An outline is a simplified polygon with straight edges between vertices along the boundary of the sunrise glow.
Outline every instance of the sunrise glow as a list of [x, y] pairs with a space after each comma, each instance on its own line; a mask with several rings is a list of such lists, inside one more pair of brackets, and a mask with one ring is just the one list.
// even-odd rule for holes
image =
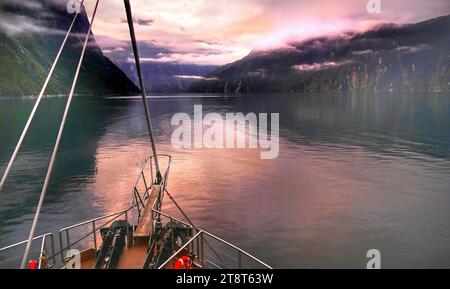
[[[391, 1], [382, 1], [382, 14], [369, 14], [366, 9], [367, 0], [351, 0], [277, 1], [273, 0], [227, 1], [223, 0], [213, 1], [197, 0], [191, 1], [181, 0], [167, 1], [145, 0], [134, 0], [132, 4], [135, 16], [140, 21], [136, 28], [139, 39], [157, 47], [165, 48], [168, 52], [157, 55], [141, 55], [155, 61], [206, 64], [225, 64], [241, 58], [254, 49], [268, 49], [280, 47], [291, 41], [299, 41], [308, 37], [341, 33], [347, 31], [361, 31], [377, 24], [389, 22], [402, 23], [411, 23], [450, 12], [450, 5], [444, 1], [397, 0]], [[99, 44], [108, 54], [108, 49], [121, 47], [128, 39], [127, 25], [124, 23], [123, 0], [110, 0], [101, 5], [94, 29]], [[86, 1], [87, 12], [92, 12], [93, 1]]]

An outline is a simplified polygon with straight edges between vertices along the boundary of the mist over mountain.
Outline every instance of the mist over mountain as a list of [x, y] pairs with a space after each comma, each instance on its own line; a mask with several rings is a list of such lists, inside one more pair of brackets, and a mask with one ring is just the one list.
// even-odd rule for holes
[[[158, 93], [171, 92], [182, 92], [187, 90], [192, 82], [196, 80], [203, 79], [205, 75], [209, 74], [219, 67], [218, 65], [204, 65], [185, 63], [181, 63], [173, 61], [159, 61], [160, 58], [175, 52], [166, 47], [144, 41], [139, 41], [138, 46], [145, 86], [147, 92], [154, 92]], [[129, 78], [138, 86], [138, 83], [134, 59], [130, 42], [102, 38], [102, 49], [108, 58], [109, 58], [126, 73]]]
[[[66, 9], [66, 1], [54, 0], [31, 0], [23, 1], [1, 0], [0, 5], [0, 95], [5, 96], [30, 95], [38, 94], [48, 72], [73, 18], [74, 14], [69, 14]], [[138, 89], [118, 67], [105, 56], [97, 45], [93, 35], [91, 33], [75, 93], [84, 94], [124, 94], [137, 93]], [[45, 94], [65, 94], [69, 92], [81, 52], [84, 38], [89, 26], [89, 22], [84, 8], [78, 17], [60, 60]]]
[[[199, 79], [204, 79], [204, 76], [215, 70], [218, 66], [174, 63], [152, 62], [144, 62], [141, 64], [144, 77], [146, 91], [153, 92], [180, 92], [187, 91], [191, 83]], [[134, 62], [122, 62], [117, 65], [132, 79], [137, 83], [137, 81]]]
[[285, 92], [331, 92], [355, 90], [366, 92], [401, 91], [450, 91], [450, 15], [414, 24], [404, 25], [386, 24], [363, 33], [349, 33], [331, 37], [319, 37], [297, 43], [293, 42], [285, 47], [268, 51], [254, 51], [242, 59], [219, 68], [202, 79], [195, 82], [188, 88], [192, 92], [228, 93]]

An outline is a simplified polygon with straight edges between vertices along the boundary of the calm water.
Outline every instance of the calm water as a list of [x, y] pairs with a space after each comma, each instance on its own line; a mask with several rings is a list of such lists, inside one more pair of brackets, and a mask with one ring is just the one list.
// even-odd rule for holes
[[[240, 98], [200, 97], [153, 98], [150, 102], [159, 152], [172, 154], [174, 158], [169, 185], [169, 190], [197, 225], [249, 251], [275, 267], [287, 268], [338, 267], [364, 268], [367, 261], [365, 256], [368, 249], [375, 248], [381, 250], [383, 267], [450, 267], [450, 95], [404, 96], [395, 95], [372, 97], [349, 95], [256, 95]], [[74, 101], [51, 183], [38, 227], [38, 233], [53, 231], [70, 224], [124, 208], [130, 199], [130, 192], [142, 161], [150, 152], [140, 99], [97, 99], [79, 96]], [[280, 154], [276, 160], [260, 160], [257, 149], [175, 149], [169, 144], [172, 131], [170, 120], [175, 112], [193, 114], [193, 104], [202, 104], [204, 112], [280, 112]], [[65, 98], [50, 98], [45, 100], [6, 185], [0, 196], [0, 246], [25, 239], [29, 230], [60, 119]], [[0, 99], [0, 172], [4, 169], [33, 104], [33, 100]]]

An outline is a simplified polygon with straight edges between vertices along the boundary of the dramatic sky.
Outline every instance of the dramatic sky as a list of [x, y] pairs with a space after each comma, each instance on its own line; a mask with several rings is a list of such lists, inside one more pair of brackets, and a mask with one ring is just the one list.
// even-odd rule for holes
[[[367, 0], [205, 0], [172, 0], [168, 1], [152, 0], [132, 0], [133, 13], [137, 23], [137, 35], [139, 39], [158, 47], [165, 48], [164, 52], [147, 55], [147, 60], [166, 61], [174, 61], [203, 64], [224, 64], [238, 59], [246, 55], [253, 49], [263, 49], [281, 46], [287, 41], [325, 34], [338, 33], [347, 30], [362, 30], [381, 22], [410, 23], [443, 15], [450, 14], [450, 0], [381, 0], [381, 14], [369, 14], [366, 9]], [[105, 47], [107, 53], [116, 46], [120, 47], [120, 42], [115, 40], [129, 40], [122, 0], [102, 1], [94, 30], [101, 46]], [[88, 12], [92, 11], [94, 0], [86, 0]]]
[[[366, 9], [367, 0], [172, 0], [168, 1], [154, 0], [131, 0], [135, 20], [138, 40], [142, 41], [143, 61], [172, 61], [201, 64], [224, 64], [241, 58], [254, 49], [268, 49], [281, 46], [287, 41], [300, 40], [308, 37], [333, 34], [349, 30], [364, 30], [378, 23], [388, 22], [403, 23], [411, 23], [443, 15], [450, 14], [450, 0], [381, 0], [381, 14], [369, 14]], [[101, 0], [97, 18], [93, 28], [97, 41], [105, 52], [112, 57], [126, 57], [128, 53], [129, 37], [125, 17], [123, 0]], [[95, 0], [84, 0], [88, 15], [92, 13]]]

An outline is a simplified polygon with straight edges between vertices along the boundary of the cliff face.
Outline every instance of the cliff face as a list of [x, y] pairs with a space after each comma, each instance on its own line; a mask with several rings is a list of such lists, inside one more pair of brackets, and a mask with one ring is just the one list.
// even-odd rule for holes
[[[41, 87], [73, 18], [73, 14], [67, 12], [65, 6], [66, 1], [52, 0], [33, 0], [21, 1], [3, 0], [0, 4], [0, 95], [6, 96], [34, 95], [39, 93]], [[96, 43], [93, 34], [85, 55], [76, 90], [80, 94], [124, 94], [137, 93], [138, 89], [118, 67], [103, 55]], [[83, 8], [83, 12], [79, 15], [61, 58], [46, 92], [48, 94], [68, 94], [81, 51], [85, 35], [89, 26], [89, 21]]]
[[404, 91], [450, 91], [450, 15], [415, 24], [407, 25], [385, 25], [362, 34], [351, 34], [330, 38], [322, 37], [298, 43], [291, 43], [289, 47], [270, 51], [255, 51], [239, 61], [221, 67], [208, 75], [208, 80], [195, 81], [190, 88], [190, 92], [239, 93], [270, 92], [334, 92], [344, 90], [355, 90], [365, 92]]

